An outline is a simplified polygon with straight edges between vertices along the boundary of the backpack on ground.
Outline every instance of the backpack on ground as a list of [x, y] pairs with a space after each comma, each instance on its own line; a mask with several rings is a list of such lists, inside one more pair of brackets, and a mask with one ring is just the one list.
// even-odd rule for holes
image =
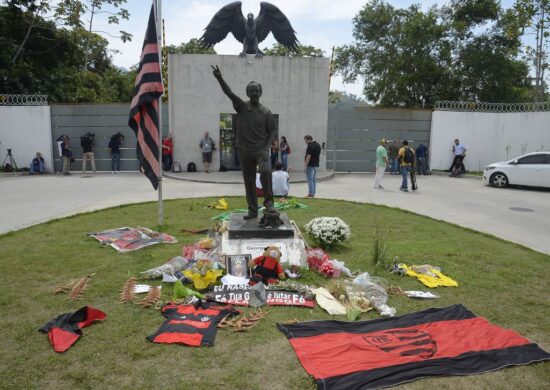
[[195, 163], [193, 162], [189, 162], [187, 165], [187, 172], [197, 172], [197, 168]]
[[174, 173], [178, 173], [182, 172], [181, 164], [180, 163], [176, 161], [177, 162], [173, 162], [172, 168], [172, 172]]
[[407, 164], [413, 164], [414, 162], [414, 153], [410, 147], [406, 147], [404, 151], [404, 156], [403, 161]]

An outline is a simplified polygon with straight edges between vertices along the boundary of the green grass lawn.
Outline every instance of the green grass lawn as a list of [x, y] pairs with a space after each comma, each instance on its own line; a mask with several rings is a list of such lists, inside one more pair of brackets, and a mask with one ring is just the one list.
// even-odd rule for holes
[[[0, 354], [0, 388], [78, 388], [281, 389], [314, 389], [315, 383], [304, 371], [284, 335], [277, 330], [275, 324], [294, 319], [301, 321], [333, 318], [318, 308], [268, 308], [269, 316], [248, 333], [234, 333], [226, 329], [219, 329], [214, 348], [200, 348], [152, 344], [145, 337], [155, 332], [163, 320], [159, 312], [134, 305], [117, 303], [120, 287], [129, 276], [158, 265], [179, 254], [183, 245], [194, 242], [201, 237], [179, 232], [181, 228], [207, 228], [213, 226], [209, 218], [218, 213], [204, 207], [215, 199], [165, 201], [165, 230], [178, 238], [179, 244], [152, 246], [137, 252], [122, 254], [87, 237], [85, 233], [123, 226], [142, 226], [156, 228], [156, 203], [125, 206], [54, 221], [0, 236], [0, 327], [2, 331]], [[550, 298], [548, 279], [550, 257], [496, 238], [396, 209], [365, 204], [315, 199], [302, 201], [312, 207], [307, 210], [290, 210], [288, 215], [302, 226], [312, 218], [320, 216], [339, 216], [351, 226], [352, 238], [345, 245], [331, 252], [333, 258], [344, 260], [350, 268], [376, 273], [404, 289], [425, 289], [418, 281], [375, 270], [370, 259], [376, 228], [384, 236], [390, 258], [397, 255], [401, 261], [416, 264], [428, 263], [442, 267], [445, 273], [459, 282], [459, 288], [440, 288], [434, 291], [442, 297], [436, 301], [416, 300], [391, 295], [389, 304], [397, 308], [398, 315], [434, 306], [442, 307], [460, 302], [477, 314], [500, 326], [513, 329], [550, 351]], [[410, 389], [438, 388], [443, 389], [531, 389], [547, 387], [550, 376], [550, 363], [539, 363], [475, 376], [425, 379], [403, 386]], [[78, 309], [86, 304], [107, 312], [107, 320], [84, 329], [84, 336], [65, 354], [54, 354], [45, 335], [36, 331], [45, 323], [60, 314]], [[52, 288], [91, 273], [96, 273], [81, 302], [73, 302], [51, 293]], [[231, 208], [244, 207], [244, 198], [227, 198]], [[167, 283], [163, 287], [163, 300], [169, 299], [173, 289]], [[326, 283], [321, 277], [309, 276], [308, 282]], [[377, 313], [362, 314], [361, 320], [377, 318]]]

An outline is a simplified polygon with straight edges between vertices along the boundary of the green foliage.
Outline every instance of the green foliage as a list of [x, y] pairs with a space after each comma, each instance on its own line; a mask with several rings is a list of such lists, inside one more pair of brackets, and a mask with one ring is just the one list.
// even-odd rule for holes
[[324, 57], [324, 50], [308, 45], [300, 45], [296, 52], [291, 51], [287, 48], [279, 43], [275, 43], [271, 48], [263, 48], [263, 54], [267, 56], [277, 56], [300, 57]]
[[329, 104], [331, 107], [348, 108], [367, 106], [367, 104], [364, 100], [357, 96], [353, 94], [348, 93], [344, 91], [339, 91], [335, 90], [333, 91], [329, 91]]
[[510, 31], [522, 36], [531, 36], [535, 38], [534, 45], [532, 45], [533, 39], [528, 40], [530, 43], [526, 46], [524, 52], [525, 58], [532, 70], [534, 77], [534, 90], [532, 94], [533, 100], [538, 101], [546, 100], [550, 101], [550, 97], [548, 87], [548, 70], [550, 67], [550, 57], [548, 51], [550, 44], [550, 1], [546, 0], [516, 0], [514, 6], [507, 15], [511, 25]]
[[514, 30], [510, 14], [502, 11], [497, 0], [457, 0], [442, 8], [433, 7], [423, 12], [418, 4], [405, 9], [395, 8], [382, 0], [374, 0], [363, 7], [354, 19], [354, 43], [336, 48], [335, 70], [342, 75], [345, 82], [354, 82], [359, 78], [365, 79], [363, 93], [367, 99], [383, 106], [429, 106], [438, 100], [466, 100], [500, 102], [514, 102], [527, 100], [530, 87], [527, 82], [528, 66], [518, 58], [520, 50], [519, 35]]
[[166, 46], [166, 51], [170, 54], [216, 54], [215, 48], [205, 48], [201, 46], [197, 38], [193, 38], [187, 42], [182, 42], [179, 46], [171, 45]]
[[388, 261], [387, 257], [388, 251], [385, 241], [385, 239], [378, 228], [375, 229], [373, 244], [372, 255], [371, 259], [374, 269], [379, 270], [383, 270], [386, 268]]
[[[53, 22], [36, 15], [32, 19], [32, 30], [25, 42], [30, 25], [29, 15], [20, 8], [12, 6], [0, 6], [0, 80], [0, 89], [6, 93], [39, 94], [48, 95], [51, 102], [114, 102], [131, 101], [135, 72], [122, 72], [112, 65], [108, 49], [108, 41], [95, 33], [91, 33], [81, 28], [66, 29], [60, 28]], [[82, 71], [82, 65], [86, 60], [89, 69]]]

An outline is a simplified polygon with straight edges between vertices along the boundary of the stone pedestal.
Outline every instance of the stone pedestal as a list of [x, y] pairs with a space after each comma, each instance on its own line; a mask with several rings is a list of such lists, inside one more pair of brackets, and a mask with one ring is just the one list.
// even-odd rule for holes
[[244, 220], [243, 217], [246, 214], [232, 214], [228, 229], [228, 239], [242, 239], [265, 238], [277, 239], [284, 238], [294, 238], [294, 229], [285, 213], [281, 213], [279, 217], [282, 221], [284, 223], [276, 228], [265, 228], [259, 226], [258, 219]]
[[283, 224], [276, 228], [263, 228], [259, 226], [258, 219], [247, 220], [243, 220], [244, 214], [232, 214], [228, 229], [222, 236], [222, 254], [227, 255], [249, 254], [254, 258], [262, 255], [265, 247], [270, 246], [275, 246], [279, 247], [282, 255], [280, 260], [282, 264], [295, 265], [302, 267], [307, 267], [306, 255], [304, 242], [298, 237], [293, 226], [290, 222], [288, 217], [285, 213], [281, 213], [280, 217], [283, 222]]

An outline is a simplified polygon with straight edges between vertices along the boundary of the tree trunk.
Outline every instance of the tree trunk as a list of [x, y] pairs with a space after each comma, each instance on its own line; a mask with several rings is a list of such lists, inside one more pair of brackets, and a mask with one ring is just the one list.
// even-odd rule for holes
[[88, 34], [87, 39], [86, 37], [85, 53], [84, 70], [87, 70], [89, 45], [90, 37], [92, 30], [93, 20], [95, 13], [95, 4], [92, 3], [92, 6], [90, 20]]
[[22, 42], [17, 49], [13, 56], [11, 60], [11, 65], [15, 64], [15, 63], [19, 57], [23, 50], [23, 49], [29, 38], [32, 30], [35, 25], [35, 20], [37, 15], [39, 11], [37, 10], [35, 14], [33, 14], [26, 33], [24, 38]]

